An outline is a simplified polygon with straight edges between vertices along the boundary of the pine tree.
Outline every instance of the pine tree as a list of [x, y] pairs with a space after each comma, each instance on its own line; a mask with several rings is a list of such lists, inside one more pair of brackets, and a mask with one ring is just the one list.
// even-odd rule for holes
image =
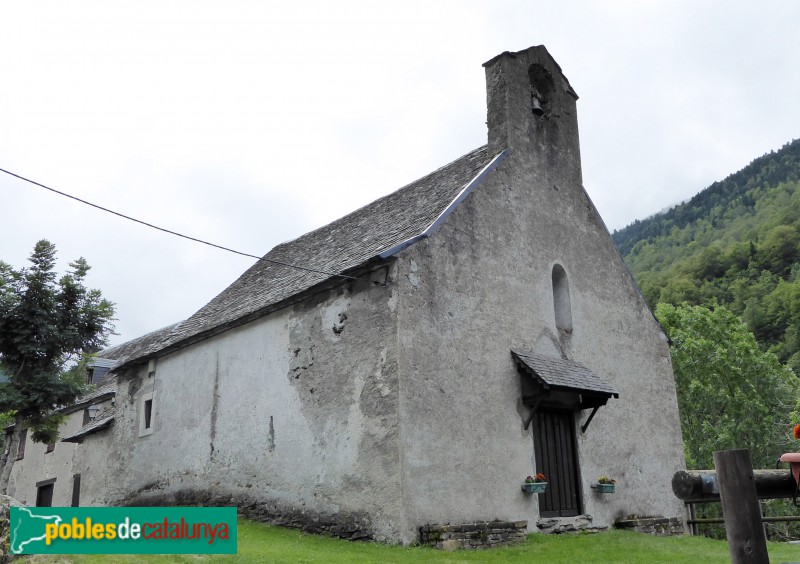
[[69, 375], [68, 368], [84, 354], [96, 351], [105, 344], [112, 329], [114, 308], [112, 303], [103, 298], [99, 290], [87, 289], [83, 284], [90, 267], [82, 257], [70, 264], [70, 269], [59, 279], [54, 271], [56, 250], [50, 242], [43, 240], [37, 243], [29, 259], [33, 266], [17, 270], [0, 260], [0, 370], [6, 381], [0, 384], [0, 412], [13, 413], [14, 428], [1, 460], [0, 489], [5, 494], [23, 428], [30, 428], [33, 442], [51, 443], [58, 439], [59, 408], [75, 401], [85, 391], [80, 382]]

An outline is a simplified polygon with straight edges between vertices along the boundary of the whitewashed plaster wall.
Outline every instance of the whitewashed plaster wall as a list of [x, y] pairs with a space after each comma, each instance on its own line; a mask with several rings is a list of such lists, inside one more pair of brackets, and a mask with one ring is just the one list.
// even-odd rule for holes
[[[617, 388], [621, 395], [600, 409], [584, 435], [577, 429], [583, 509], [594, 517], [594, 525], [612, 525], [614, 518], [632, 513], [682, 516], [682, 505], [671, 492], [670, 481], [674, 471], [685, 468], [676, 397], [667, 340], [642, 299], [582, 185], [574, 99], [562, 92], [553, 102], [557, 114], [548, 121], [518, 116], [501, 138], [513, 152], [454, 212], [436, 235], [405, 250], [400, 257], [398, 303], [401, 443], [406, 524], [403, 535], [409, 540], [423, 523], [464, 523], [477, 520], [528, 520], [531, 531], [539, 517], [537, 497], [523, 494], [519, 484], [535, 467], [532, 431], [522, 429], [530, 411], [522, 404], [521, 381], [509, 349], [533, 350], [583, 364]], [[571, 296], [572, 332], [559, 331], [555, 322], [552, 271], [557, 263], [567, 272]], [[518, 75], [498, 78], [493, 68], [487, 71], [487, 83], [501, 84], [509, 91], [495, 98], [513, 102], [515, 87], [523, 102], [531, 100], [526, 60]], [[593, 493], [589, 486], [601, 473], [617, 478], [617, 494], [603, 496]], [[557, 78], [561, 71], [545, 57], [537, 57]], [[577, 419], [580, 425], [589, 414], [588, 410]], [[490, 91], [490, 128], [493, 109]]]
[[[159, 359], [152, 375], [144, 367], [120, 382], [111, 457], [113, 482], [103, 495], [105, 502], [130, 503], [162, 498], [225, 501], [260, 504], [280, 521], [314, 520], [358, 523], [381, 539], [396, 536], [400, 511], [397, 415], [396, 332], [393, 286], [364, 281], [351, 288], [345, 285]], [[153, 392], [153, 434], [139, 436], [141, 400]]]

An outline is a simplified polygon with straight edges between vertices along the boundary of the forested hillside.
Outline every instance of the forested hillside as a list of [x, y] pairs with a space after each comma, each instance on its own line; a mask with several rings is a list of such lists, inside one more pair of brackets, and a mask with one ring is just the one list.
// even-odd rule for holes
[[702, 305], [723, 305], [741, 317], [755, 335], [761, 348], [773, 352], [800, 376], [800, 140], [795, 140], [779, 150], [760, 157], [740, 171], [708, 187], [690, 200], [663, 213], [635, 223], [613, 234], [614, 240], [632, 271], [648, 303], [654, 308], [659, 303]]

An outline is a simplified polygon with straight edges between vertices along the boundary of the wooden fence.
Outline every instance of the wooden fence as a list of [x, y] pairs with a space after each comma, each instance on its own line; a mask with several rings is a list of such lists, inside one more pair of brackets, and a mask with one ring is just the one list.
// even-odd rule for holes
[[[715, 470], [679, 471], [673, 476], [672, 485], [674, 494], [688, 505], [689, 513], [687, 524], [692, 534], [697, 534], [697, 526], [701, 524], [724, 523], [729, 545], [732, 564], [746, 563], [768, 564], [764, 523], [800, 521], [800, 516], [763, 517], [761, 513], [759, 499], [795, 498], [798, 487], [790, 470], [786, 469], [766, 470], [753, 470], [748, 449], [714, 452]], [[722, 502], [723, 519], [697, 519], [694, 514], [694, 503]]]

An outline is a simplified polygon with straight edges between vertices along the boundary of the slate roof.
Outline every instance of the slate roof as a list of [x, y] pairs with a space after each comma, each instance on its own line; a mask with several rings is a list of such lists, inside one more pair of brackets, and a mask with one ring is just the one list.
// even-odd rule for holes
[[[116, 395], [117, 383], [117, 378], [115, 374], [108, 374], [97, 382], [95, 390], [77, 399], [75, 403], [62, 410], [64, 414], [82, 410], [90, 406], [95, 403], [102, 402]], [[103, 430], [109, 427], [114, 418], [113, 414], [115, 409], [112, 404], [105, 409], [101, 416], [83, 426], [78, 432], [67, 437], [61, 438], [62, 442], [80, 442], [79, 439], [89, 434]]]
[[91, 359], [90, 365], [95, 368], [99, 367], [102, 368], [112, 368], [119, 362], [116, 360], [107, 358], [95, 357]]
[[[483, 146], [420, 179], [329, 224], [291, 241], [276, 246], [226, 289], [188, 319], [177, 326], [159, 346], [144, 347], [135, 354], [127, 354], [123, 363], [144, 358], [167, 348], [179, 348], [181, 344], [209, 336], [236, 325], [247, 322], [267, 313], [294, 296], [340, 274], [345, 274], [379, 257], [385, 258], [433, 231], [442, 220], [506, 154], [489, 155], [487, 147]], [[295, 269], [278, 263], [297, 265], [319, 272]]]
[[562, 388], [599, 393], [618, 398], [620, 394], [612, 385], [606, 382], [588, 368], [569, 360], [526, 352], [512, 350], [512, 355], [517, 363], [548, 386], [555, 388]]
[[96, 419], [80, 429], [78, 432], [72, 435], [62, 438], [60, 442], [80, 442], [86, 436], [98, 432], [107, 428], [114, 422], [114, 415], [110, 415], [105, 417]]
[[178, 322], [146, 334], [140, 337], [100, 351], [94, 361], [97, 366], [106, 366], [113, 369], [132, 359], [142, 357], [159, 350], [163, 347], [164, 343], [168, 341], [175, 330], [180, 326], [182, 322]]
[[[158, 350], [172, 332], [181, 323], [176, 323], [119, 345], [102, 350], [92, 361], [92, 366], [99, 366], [113, 369], [132, 358]], [[117, 387], [117, 376], [113, 373], [109, 373], [96, 383], [96, 388], [91, 392], [80, 397], [71, 405], [62, 409], [62, 413], [70, 413], [81, 410], [96, 402], [115, 396]], [[113, 408], [110, 408], [109, 414], [90, 422], [82, 427], [77, 433], [61, 440], [65, 442], [79, 442], [78, 439], [109, 427], [114, 418], [113, 413]]]
[[116, 375], [108, 375], [98, 382], [97, 382], [95, 390], [83, 396], [77, 400], [77, 403], [89, 403], [108, 395], [112, 395], [116, 393]]

